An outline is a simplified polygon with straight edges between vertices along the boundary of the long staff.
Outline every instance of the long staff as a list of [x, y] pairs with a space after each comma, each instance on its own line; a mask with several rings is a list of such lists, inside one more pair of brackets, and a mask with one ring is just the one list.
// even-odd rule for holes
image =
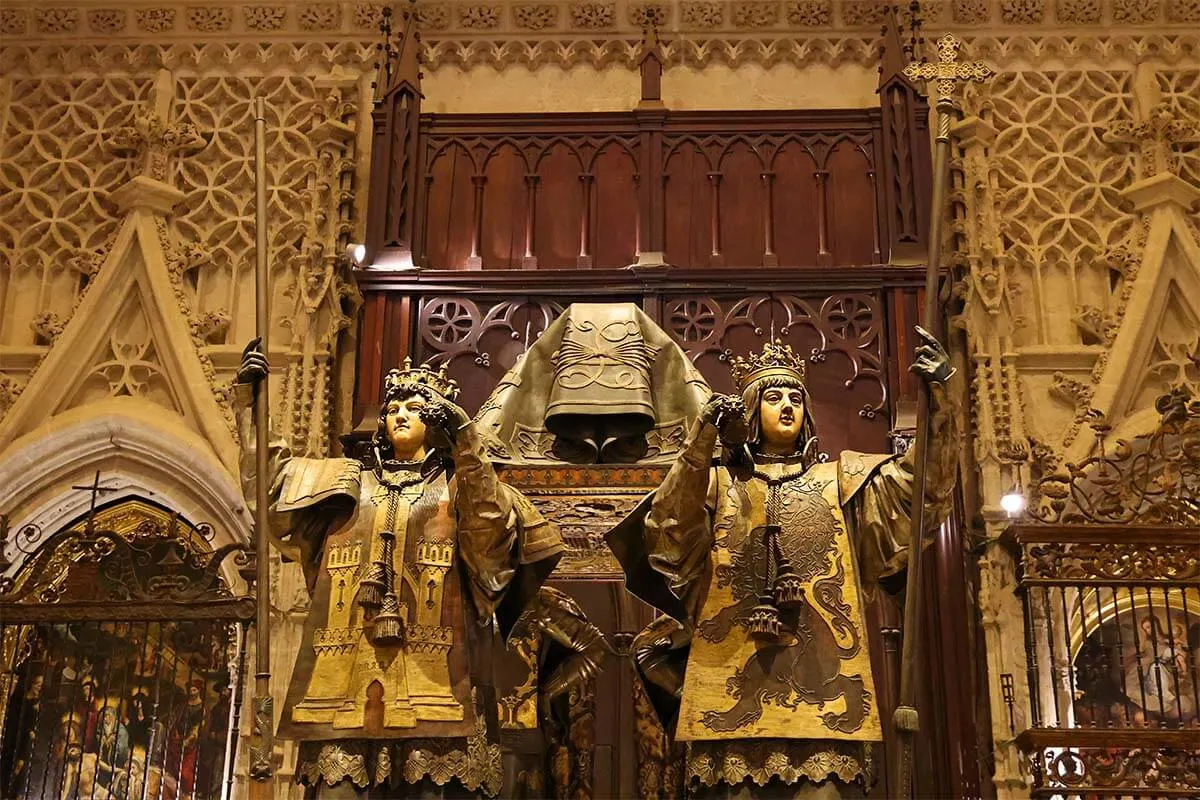
[[[924, 381], [918, 381], [918, 409], [914, 459], [915, 467], [912, 498], [911, 533], [906, 584], [899, 701], [893, 716], [893, 730], [899, 753], [893, 761], [895, 773], [893, 796], [909, 798], [914, 795], [914, 747], [920, 719], [916, 705], [916, 680], [920, 669], [918, 648], [921, 636], [924, 546], [927, 505], [925, 496], [930, 429], [930, 392]], [[991, 75], [991, 69], [980, 62], [956, 62], [961, 42], [949, 33], [937, 40], [938, 63], [913, 62], [904, 69], [904, 75], [914, 81], [935, 81], [938, 97], [936, 105], [937, 131], [935, 144], [928, 252], [921, 325], [936, 336], [941, 330], [938, 297], [942, 228], [949, 175], [951, 125], [958, 113], [952, 95], [958, 82], [982, 81]]]
[[[269, 376], [265, 375], [257, 385], [254, 401], [256, 430], [255, 531], [256, 571], [255, 673], [252, 740], [249, 760], [250, 794], [251, 800], [272, 800], [274, 795], [273, 744], [273, 706], [270, 683], [270, 599], [268, 498]], [[269, 353], [269, 304], [267, 228], [266, 224], [265, 105], [263, 98], [257, 97], [255, 104], [256, 265], [256, 332], [263, 354]]]

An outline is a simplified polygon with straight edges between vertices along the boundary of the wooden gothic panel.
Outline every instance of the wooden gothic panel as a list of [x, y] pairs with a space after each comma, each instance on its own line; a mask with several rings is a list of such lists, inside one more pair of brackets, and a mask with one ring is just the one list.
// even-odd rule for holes
[[482, 228], [480, 254], [483, 268], [509, 269], [520, 268], [524, 252], [524, 237], [529, 212], [525, 176], [528, 172], [523, 156], [513, 144], [505, 143], [490, 154], [483, 173], [484, 179], [482, 198], [485, 223]]
[[450, 269], [465, 266], [471, 253], [470, 236], [461, 235], [473, 225], [474, 201], [472, 178], [475, 171], [473, 160], [466, 148], [456, 142], [449, 142], [431, 156], [428, 168], [425, 223], [422, 228], [429, 260]]
[[539, 268], [573, 268], [577, 266], [581, 252], [581, 239], [585, 233], [581, 224], [585, 211], [585, 195], [591, 186], [585, 186], [583, 165], [578, 152], [565, 143], [557, 143], [544, 152], [534, 166], [539, 182], [537, 195], [534, 249]]

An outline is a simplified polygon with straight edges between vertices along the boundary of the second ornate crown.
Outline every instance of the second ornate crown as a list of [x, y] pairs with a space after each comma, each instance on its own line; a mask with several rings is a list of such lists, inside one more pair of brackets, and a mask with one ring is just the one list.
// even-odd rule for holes
[[776, 340], [767, 342], [760, 353], [752, 353], [744, 357], [733, 358], [730, 363], [730, 372], [734, 383], [739, 391], [743, 391], [752, 383], [769, 376], [784, 376], [804, 382], [806, 377], [806, 362], [794, 353], [791, 347]]
[[443, 364], [435, 371], [423, 365], [413, 368], [411, 359], [406, 356], [401, 369], [393, 369], [388, 372], [384, 380], [384, 397], [389, 398], [415, 391], [419, 392], [432, 391], [450, 401], [455, 400], [459, 392], [458, 384], [447, 375], [447, 364]]

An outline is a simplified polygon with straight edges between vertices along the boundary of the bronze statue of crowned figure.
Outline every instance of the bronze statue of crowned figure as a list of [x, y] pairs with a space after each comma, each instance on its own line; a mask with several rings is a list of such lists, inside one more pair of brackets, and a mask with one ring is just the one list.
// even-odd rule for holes
[[[542, 795], [542, 747], [527, 748], [523, 755], [502, 747], [495, 692], [496, 655], [514, 626], [548, 633], [540, 650], [547, 703], [596, 673], [605, 644], [576, 607], [542, 585], [565, 549], [560, 533], [520, 493], [500, 481], [467, 414], [454, 403], [458, 388], [444, 373], [408, 364], [388, 374], [371, 459], [292, 457], [284, 441], [272, 441], [270, 456], [271, 534], [282, 553], [302, 564], [312, 599], [278, 734], [301, 743], [297, 772], [314, 797], [454, 797]], [[268, 364], [255, 339], [244, 351], [237, 387], [243, 478], [247, 497], [253, 497], [255, 454], [251, 402]]]
[[[636, 512], [611, 531], [607, 539], [626, 570], [629, 589], [667, 613], [638, 636], [633, 649], [639, 670], [664, 724], [683, 750], [685, 790], [693, 797], [862, 798], [883, 760], [872, 747], [883, 738], [864, 621], [864, 595], [881, 582], [894, 586], [908, 563], [913, 457], [844, 452], [834, 461], [819, 456], [803, 361], [786, 345], [771, 341], [757, 354], [732, 360], [731, 372], [741, 396], [712, 395], [691, 428], [683, 450], [661, 485]], [[943, 385], [954, 370], [938, 340], [918, 328], [923, 341], [912, 369], [931, 386], [933, 409], [926, 500], [935, 510], [927, 518], [944, 519], [953, 485], [958, 446], [957, 420]]]

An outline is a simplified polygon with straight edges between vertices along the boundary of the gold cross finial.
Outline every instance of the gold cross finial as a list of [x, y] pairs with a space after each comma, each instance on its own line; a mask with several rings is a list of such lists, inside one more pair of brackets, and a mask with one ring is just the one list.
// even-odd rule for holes
[[962, 42], [951, 34], [947, 33], [938, 39], [936, 43], [938, 58], [937, 63], [925, 62], [912, 62], [904, 68], [903, 73], [909, 80], [924, 82], [934, 80], [938, 94], [944, 98], [953, 95], [957, 83], [971, 81], [982, 82], [993, 74], [991, 67], [982, 62], [960, 62], [956, 60]]

